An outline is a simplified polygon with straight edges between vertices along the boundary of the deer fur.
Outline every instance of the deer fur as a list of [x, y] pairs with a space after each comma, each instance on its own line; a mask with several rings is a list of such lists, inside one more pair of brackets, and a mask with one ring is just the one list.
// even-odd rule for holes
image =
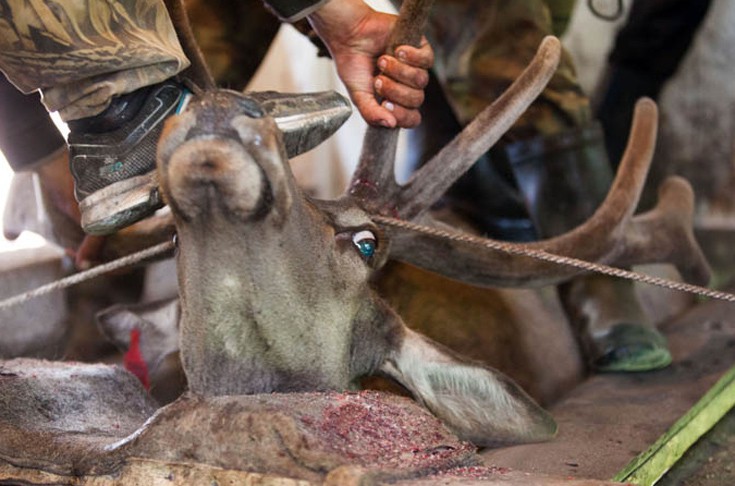
[[[513, 85], [403, 187], [395, 182], [393, 168], [395, 130], [369, 128], [360, 162], [346, 195], [335, 201], [314, 200], [303, 193], [293, 179], [280, 134], [272, 119], [249, 116], [247, 95], [225, 90], [207, 90], [182, 114], [168, 120], [158, 148], [158, 168], [162, 194], [171, 209], [178, 235], [177, 263], [181, 304], [180, 353], [191, 391], [204, 396], [353, 388], [363, 375], [384, 374], [399, 382], [461, 437], [483, 446], [549, 439], [556, 431], [553, 419], [508, 378], [493, 369], [466, 360], [409, 329], [371, 287], [371, 279], [389, 258], [400, 259], [451, 277], [479, 284], [534, 285], [558, 281], [578, 273], [522, 257], [510, 257], [432, 237], [381, 228], [373, 219], [373, 215], [391, 215], [435, 225], [427, 211], [444, 190], [506, 131], [542, 90], [556, 67], [561, 50], [557, 39], [546, 38], [530, 66]], [[708, 268], [687, 228], [686, 202], [666, 200], [660, 215], [643, 215], [643, 223], [632, 218], [652, 153], [656, 127], [656, 106], [650, 101], [640, 102], [629, 147], [608, 199], [590, 220], [568, 234], [531, 246], [604, 263], [661, 261], [661, 237], [684, 234], [684, 244], [670, 244], [664, 256], [680, 263], [687, 278], [705, 279]], [[394, 39], [413, 42], [431, 2], [405, 2]], [[363, 254], [357, 238], [366, 236], [375, 252]], [[688, 189], [679, 187], [675, 200]]]
[[[492, 369], [466, 361], [408, 329], [401, 320], [372, 290], [369, 280], [388, 258], [389, 243], [384, 233], [349, 196], [337, 201], [315, 201], [302, 194], [291, 175], [278, 131], [270, 118], [252, 119], [238, 108], [242, 94], [222, 90], [206, 93], [184, 113], [167, 123], [159, 148], [159, 176], [162, 192], [171, 208], [178, 232], [177, 264], [182, 312], [180, 327], [182, 361], [191, 391], [205, 395], [223, 395], [353, 388], [360, 377], [380, 372], [397, 380], [462, 437], [469, 437], [483, 445], [547, 439], [555, 433], [554, 421], [516, 385]], [[364, 257], [351, 239], [365, 230], [376, 236], [376, 250], [372, 256]]]
[[[346, 196], [332, 202], [312, 199], [298, 188], [290, 171], [282, 138], [272, 118], [250, 116], [243, 106], [247, 94], [207, 88], [187, 111], [169, 120], [158, 148], [158, 176], [178, 234], [177, 258], [181, 312], [179, 347], [191, 394], [157, 412], [133, 377], [118, 368], [24, 360], [0, 363], [0, 382], [7, 392], [0, 395], [0, 472], [10, 481], [55, 483], [82, 480], [118, 482], [135, 474], [130, 467], [149, 467], [149, 478], [186, 481], [204, 464], [207, 481], [212, 479], [212, 467], [280, 474], [317, 481], [354, 455], [314, 452], [313, 444], [331, 447], [330, 435], [304, 435], [304, 429], [325, 429], [313, 421], [342, 397], [332, 394], [281, 395], [274, 392], [351, 389], [365, 374], [385, 375], [397, 381], [453, 431], [476, 444], [493, 446], [549, 439], [557, 430], [553, 419], [508, 378], [493, 369], [464, 358], [406, 327], [401, 318], [372, 288], [374, 277], [389, 259], [404, 260], [451, 277], [479, 284], [538, 285], [570, 277], [568, 269], [538, 266], [538, 262], [497, 256], [478, 246], [464, 246], [443, 238], [381, 227], [384, 214], [438, 226], [427, 211], [437, 196], [470, 165], [468, 160], [488, 149], [542, 89], [559, 55], [559, 41], [547, 39], [526, 74], [467, 130], [402, 187], [392, 177], [392, 157], [382, 160], [366, 143], [363, 160]], [[689, 280], [706, 279], [708, 269], [687, 227], [693, 198], [687, 184], [675, 178], [663, 186], [660, 208], [635, 218], [633, 212], [653, 149], [656, 111], [652, 101], [640, 102], [629, 150], [608, 198], [592, 219], [566, 235], [533, 246], [611, 264], [673, 260]], [[440, 429], [425, 452], [460, 451], [438, 467], [473, 464], [465, 451], [470, 450]], [[151, 309], [159, 322], [170, 323], [180, 309], [171, 301]], [[173, 352], [172, 328], [163, 326], [154, 348]], [[306, 420], [284, 414], [286, 408], [310, 409], [317, 402], [317, 413]], [[124, 334], [139, 324], [134, 314], [120, 325]], [[149, 363], [159, 358], [144, 342], [140, 350]], [[161, 475], [166, 462], [179, 466], [182, 473]], [[432, 426], [425, 421], [402, 422], [409, 429]], [[421, 415], [404, 404], [400, 407], [411, 417]], [[378, 402], [358, 396], [357, 400], [369, 407]], [[427, 473], [409, 470], [401, 478]]]

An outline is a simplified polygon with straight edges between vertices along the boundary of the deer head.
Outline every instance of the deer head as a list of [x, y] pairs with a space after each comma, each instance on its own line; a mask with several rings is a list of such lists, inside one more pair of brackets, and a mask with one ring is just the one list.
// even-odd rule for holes
[[[169, 120], [158, 148], [158, 169], [162, 194], [172, 210], [178, 234], [177, 264], [182, 311], [180, 342], [182, 360], [191, 391], [206, 395], [241, 394], [351, 388], [362, 375], [385, 374], [399, 382], [461, 437], [485, 446], [547, 439], [555, 433], [554, 420], [510, 380], [493, 369], [470, 362], [413, 331], [371, 290], [370, 280], [389, 258], [400, 259], [449, 276], [482, 285], [541, 285], [571, 277], [576, 271], [523, 257], [499, 255], [485, 249], [381, 225], [387, 215], [436, 226], [428, 211], [432, 203], [511, 126], [547, 83], [561, 54], [558, 39], [544, 40], [533, 62], [514, 84], [404, 186], [396, 184], [393, 173], [395, 130], [369, 128], [359, 166], [346, 195], [336, 200], [315, 200], [302, 193], [291, 174], [281, 135], [273, 119], [263, 115], [252, 96], [225, 90], [208, 90], [183, 113]], [[593, 261], [626, 264], [660, 261], [676, 262], [685, 276], [698, 281], [707, 277], [707, 266], [691, 236], [686, 203], [692, 197], [685, 183], [671, 182], [661, 204], [650, 214], [632, 217], [651, 156], [656, 127], [654, 103], [640, 102], [629, 147], [609, 197], [591, 220], [567, 234], [529, 246]], [[405, 2], [403, 11], [415, 11], [414, 2]]]

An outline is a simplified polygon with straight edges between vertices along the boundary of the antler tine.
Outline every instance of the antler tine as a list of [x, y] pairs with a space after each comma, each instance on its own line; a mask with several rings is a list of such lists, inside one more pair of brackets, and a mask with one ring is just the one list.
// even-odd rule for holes
[[[688, 181], [678, 176], [670, 176], [662, 182], [658, 189], [659, 201], [655, 208], [632, 219], [630, 233], [638, 238], [626, 238], [625, 252], [619, 258], [619, 266], [631, 266], [646, 257], [662, 262], [674, 263], [685, 282], [701, 285], [706, 285], [711, 279], [711, 269], [707, 260], [695, 239], [693, 230], [694, 208], [694, 193]], [[624, 261], [627, 255], [628, 262]]]
[[[516, 246], [579, 259], [613, 265], [627, 266], [635, 264], [665, 262], [675, 264], [685, 278], [694, 283], [705, 283], [709, 277], [709, 267], [691, 233], [691, 226], [693, 198], [687, 182], [681, 179], [667, 182], [658, 205], [654, 210], [634, 218], [632, 216], [644, 184], [654, 147], [657, 128], [657, 111], [655, 103], [647, 98], [637, 102], [631, 135], [617, 175], [607, 198], [592, 217], [576, 229], [552, 239]], [[580, 273], [577, 269], [543, 261], [520, 254], [508, 254], [488, 249], [466, 241], [461, 241], [391, 228], [391, 258], [398, 259], [461, 281], [483, 286], [540, 286], [559, 282]], [[420, 218], [430, 223], [430, 216], [426, 214]]]
[[561, 54], [561, 45], [557, 38], [549, 36], [543, 40], [533, 60], [516, 81], [493, 103], [478, 115], [459, 135], [413, 175], [399, 193], [397, 206], [400, 217], [411, 220], [426, 210], [500, 138], [513, 124], [543, 90], [555, 71]]
[[183, 0], [165, 0], [165, 4], [175, 29], [178, 38], [185, 53], [191, 62], [191, 66], [184, 71], [183, 75], [189, 79], [199, 88], [208, 90], [216, 88], [216, 84], [202, 53], [194, 37]]
[[[380, 202], [375, 199], [379, 197], [381, 201], [392, 198], [398, 190], [398, 186], [395, 180], [394, 165], [399, 129], [369, 126], [364, 137], [362, 150], [359, 161], [348, 190], [350, 195], [362, 201], [364, 205], [379, 206]], [[401, 45], [409, 45], [418, 46], [434, 0], [407, 0], [402, 3], [397, 22], [392, 33], [388, 53], [392, 53], [395, 48]]]

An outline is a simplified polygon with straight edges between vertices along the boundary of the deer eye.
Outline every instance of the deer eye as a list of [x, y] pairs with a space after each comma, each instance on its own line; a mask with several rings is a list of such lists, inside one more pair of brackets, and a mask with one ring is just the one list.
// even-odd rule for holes
[[352, 237], [352, 241], [362, 256], [366, 259], [371, 258], [374, 254], [376, 249], [377, 241], [374, 233], [368, 230], [363, 230], [355, 233]]

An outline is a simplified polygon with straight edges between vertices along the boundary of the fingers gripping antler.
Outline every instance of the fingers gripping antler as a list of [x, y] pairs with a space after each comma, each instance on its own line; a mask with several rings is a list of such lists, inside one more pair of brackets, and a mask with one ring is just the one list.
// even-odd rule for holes
[[[692, 234], [693, 197], [689, 183], [679, 178], [668, 180], [662, 187], [659, 204], [654, 210], [636, 217], [632, 216], [639, 199], [651, 161], [657, 130], [657, 111], [655, 103], [647, 98], [637, 103], [630, 138], [616, 178], [605, 201], [589, 220], [575, 229], [558, 237], [536, 243], [518, 246], [605, 264], [623, 266], [645, 263], [667, 262], [675, 264], [685, 279], [692, 283], [703, 284], [709, 280], [709, 267]], [[391, 230], [391, 257], [459, 280], [478, 285], [519, 286], [539, 286], [558, 282], [578, 274], [579, 270], [535, 259], [522, 255], [509, 255], [472, 244], [418, 234], [403, 230]]]
[[[398, 189], [394, 173], [394, 163], [399, 132], [399, 128], [386, 128], [374, 126], [369, 126], [364, 137], [362, 150], [358, 165], [351, 182], [348, 191], [350, 195], [365, 203], [364, 207], [378, 210], [379, 200], [383, 201], [386, 197], [393, 199]], [[398, 20], [391, 35], [390, 47], [388, 53], [392, 54], [393, 50], [400, 45], [412, 45], [418, 47], [434, 0], [405, 0], [401, 7]]]

